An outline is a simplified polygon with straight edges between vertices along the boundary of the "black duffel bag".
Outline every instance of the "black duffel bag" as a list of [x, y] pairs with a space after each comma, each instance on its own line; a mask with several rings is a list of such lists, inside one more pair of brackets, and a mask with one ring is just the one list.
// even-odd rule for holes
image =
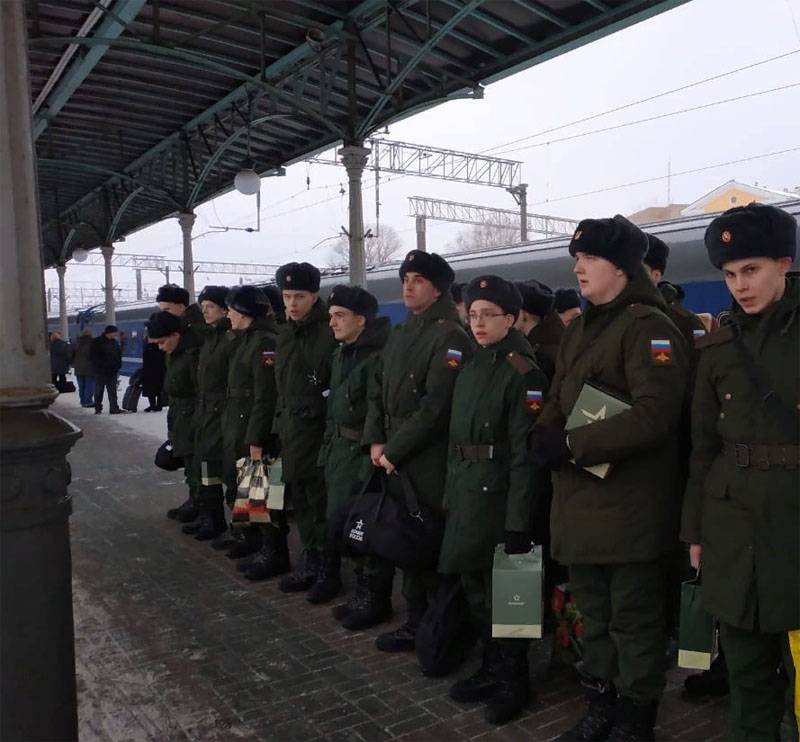
[[377, 468], [351, 505], [343, 524], [342, 535], [342, 553], [346, 556], [376, 556], [404, 570], [411, 571], [428, 571], [436, 568], [444, 530], [444, 517], [433, 509], [418, 502], [408, 477], [398, 471], [394, 476], [399, 476], [403, 491], [403, 497], [396, 497], [387, 491], [387, 476], [383, 469]]
[[154, 462], [157, 467], [167, 471], [175, 471], [181, 469], [184, 465], [183, 458], [174, 454], [173, 445], [171, 441], [167, 440], [159, 447], [156, 453]]

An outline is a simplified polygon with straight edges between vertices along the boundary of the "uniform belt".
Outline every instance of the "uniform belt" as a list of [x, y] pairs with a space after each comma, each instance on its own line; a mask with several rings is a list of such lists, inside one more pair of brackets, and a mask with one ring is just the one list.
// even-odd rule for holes
[[360, 443], [362, 438], [362, 430], [350, 428], [336, 424], [335, 428], [336, 434], [342, 438], [355, 442]]
[[227, 393], [227, 397], [231, 399], [240, 398], [250, 398], [253, 394], [253, 389], [229, 389]]
[[495, 445], [455, 445], [456, 455], [463, 461], [470, 461], [493, 460], [495, 457]]
[[757, 468], [761, 470], [767, 470], [777, 468], [783, 468], [792, 470], [797, 469], [800, 458], [800, 446], [796, 445], [764, 444], [746, 444], [725, 442], [723, 452], [726, 458], [738, 468]]

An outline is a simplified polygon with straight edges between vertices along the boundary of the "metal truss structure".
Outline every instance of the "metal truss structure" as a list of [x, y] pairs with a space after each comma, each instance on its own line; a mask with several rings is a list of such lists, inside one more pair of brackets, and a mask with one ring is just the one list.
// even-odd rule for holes
[[[466, 224], [502, 227], [516, 227], [520, 219], [519, 211], [414, 196], [408, 198], [409, 215], [423, 220], [428, 219], [461, 223]], [[540, 214], [527, 213], [527, 231], [547, 237], [573, 233], [579, 223], [575, 220]]]
[[[340, 143], [357, 146], [383, 125], [452, 98], [482, 98], [482, 86], [685, 2], [681, 0], [367, 0], [346, 3], [288, 0], [30, 0], [26, 3], [32, 100], [45, 265], [63, 264], [76, 248], [93, 249], [168, 216], [190, 212], [198, 204], [229, 189], [238, 170], [251, 167], [261, 175], [280, 174], [285, 166]], [[395, 167], [404, 167], [421, 154], [408, 152], [397, 157]], [[443, 170], [457, 175], [461, 167], [443, 160]], [[495, 181], [508, 176], [488, 173], [479, 176]]]
[[[194, 261], [193, 267], [195, 273], [226, 274], [231, 274], [243, 276], [258, 276], [273, 278], [279, 265], [208, 261]], [[166, 259], [158, 256], [133, 254], [115, 253], [110, 261], [114, 267], [124, 267], [138, 270], [149, 270], [158, 271], [168, 276], [171, 271], [183, 272], [183, 265], [181, 261]], [[90, 253], [85, 262], [76, 265], [86, 265], [97, 266], [105, 264], [103, 256], [97, 253]]]

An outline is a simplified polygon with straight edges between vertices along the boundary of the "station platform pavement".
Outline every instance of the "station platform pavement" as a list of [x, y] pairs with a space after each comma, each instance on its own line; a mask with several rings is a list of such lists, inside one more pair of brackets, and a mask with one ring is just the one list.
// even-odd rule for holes
[[[412, 656], [382, 654], [373, 647], [374, 637], [388, 625], [357, 634], [344, 630], [330, 617], [330, 605], [310, 606], [301, 595], [282, 595], [273, 581], [251, 584], [237, 573], [232, 560], [180, 532], [178, 524], [165, 518], [165, 509], [183, 501], [185, 490], [180, 474], [154, 468], [153, 455], [165, 437], [166, 412], [97, 416], [78, 405], [77, 394], [66, 394], [55, 402], [53, 410], [82, 428], [83, 435], [69, 455], [73, 471], [71, 533], [80, 739], [84, 742], [118, 742], [122, 740], [278, 741], [347, 740], [366, 742], [395, 739], [429, 742], [467, 740], [548, 740], [567, 729], [584, 711], [581, 689], [570, 673], [548, 671], [549, 641], [536, 642], [531, 654], [534, 697], [523, 717], [499, 729], [483, 722], [481, 705], [463, 706], [449, 700], [447, 690], [454, 678], [429, 679], [421, 675]], [[655, 736], [660, 740], [721, 740], [725, 700], [694, 705], [679, 698], [684, 672], [672, 669]], [[403, 617], [401, 596], [395, 594], [395, 626]], [[475, 651], [460, 676], [470, 672], [479, 660]]]

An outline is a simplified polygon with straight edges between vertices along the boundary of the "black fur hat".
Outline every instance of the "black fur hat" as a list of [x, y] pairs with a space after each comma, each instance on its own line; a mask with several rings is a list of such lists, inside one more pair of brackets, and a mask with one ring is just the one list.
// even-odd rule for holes
[[496, 275], [483, 275], [475, 278], [468, 283], [464, 291], [464, 297], [465, 305], [468, 311], [472, 303], [477, 300], [485, 300], [496, 304], [507, 314], [512, 314], [517, 319], [522, 305], [522, 298], [516, 285]]
[[315, 292], [319, 292], [320, 282], [320, 271], [314, 266], [306, 262], [299, 263], [295, 262], [291, 262], [280, 267], [276, 273], [276, 283], [281, 290], [291, 290]]
[[276, 315], [280, 315], [285, 312], [285, 307], [282, 296], [282, 292], [275, 283], [260, 287], [271, 304], [273, 311]]
[[666, 271], [670, 249], [668, 245], [659, 238], [649, 233], [646, 233], [648, 244], [648, 249], [643, 261], [647, 265], [654, 270], [659, 270], [663, 275]]
[[176, 284], [169, 283], [162, 286], [158, 289], [156, 300], [158, 302], [166, 302], [178, 304], [182, 304], [187, 307], [190, 302], [189, 292]]
[[207, 285], [200, 293], [198, 297], [198, 304], [200, 304], [204, 301], [210, 301], [222, 308], [227, 308], [226, 299], [229, 290], [227, 286], [211, 285]]
[[623, 216], [616, 214], [613, 218], [595, 219], [585, 219], [579, 222], [569, 246], [570, 255], [575, 256], [577, 252], [598, 256], [610, 261], [629, 276], [633, 276], [641, 264], [648, 247], [648, 241], [644, 232]]
[[165, 311], [161, 311], [152, 314], [149, 319], [145, 324], [149, 338], [154, 340], [170, 336], [174, 333], [179, 333], [181, 329], [181, 319], [170, 313]]
[[327, 301], [328, 307], [335, 306], [341, 306], [367, 318], [368, 320], [376, 317], [378, 309], [378, 303], [376, 298], [369, 292], [359, 287], [341, 284], [333, 287]]
[[581, 308], [580, 296], [577, 290], [573, 288], [558, 288], [555, 293], [555, 301], [554, 308], [559, 314], [573, 308]]
[[712, 221], [705, 233], [705, 243], [711, 263], [720, 270], [727, 261], [755, 257], [768, 257], [772, 258], [789, 257], [794, 260], [796, 255], [797, 237], [797, 223], [792, 215], [778, 207], [753, 202], [746, 206], [729, 209]]
[[551, 289], [541, 282], [532, 279], [526, 282], [516, 282], [516, 286], [519, 291], [522, 298], [522, 304], [521, 309], [531, 314], [541, 317], [545, 317], [550, 314], [553, 310], [555, 302], [555, 297]]
[[464, 301], [463, 294], [466, 284], [462, 282], [454, 282], [450, 288], [451, 297], [456, 304], [462, 303]]
[[408, 253], [400, 267], [399, 275], [402, 282], [407, 272], [415, 272], [428, 279], [443, 295], [449, 291], [455, 277], [453, 270], [444, 258], [437, 254], [420, 251], [415, 249]]
[[233, 286], [228, 292], [226, 298], [226, 303], [229, 308], [233, 309], [241, 314], [251, 317], [261, 317], [265, 316], [271, 312], [271, 305], [265, 293], [258, 287], [250, 285]]

